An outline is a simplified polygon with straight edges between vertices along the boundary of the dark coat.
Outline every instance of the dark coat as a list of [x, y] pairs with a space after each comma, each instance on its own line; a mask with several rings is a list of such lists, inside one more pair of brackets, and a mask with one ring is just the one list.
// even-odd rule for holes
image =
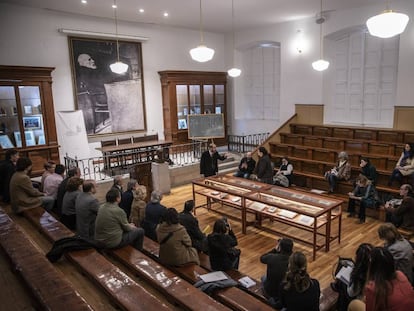
[[[239, 167], [238, 167], [240, 172], [251, 174], [252, 174], [254, 170], [256, 165], [256, 161], [252, 158], [243, 157], [240, 162]], [[245, 163], [247, 164], [247, 168], [242, 168], [242, 164]]]
[[166, 207], [159, 203], [155, 203], [149, 202], [146, 207], [145, 210], [145, 216], [142, 222], [141, 221], [141, 226], [145, 231], [145, 235], [155, 241], [157, 241], [157, 239], [156, 228], [164, 214], [166, 210]]
[[92, 241], [87, 240], [79, 237], [74, 236], [60, 239], [54, 242], [52, 248], [46, 255], [46, 256], [50, 262], [55, 262], [61, 258], [61, 256], [68, 252], [72, 251], [89, 249], [93, 248], [97, 248], [96, 244]]
[[10, 181], [12, 176], [15, 172], [16, 171], [15, 166], [12, 161], [8, 160], [5, 160], [0, 163], [0, 194], [2, 197], [3, 202], [8, 203], [10, 202], [10, 193], [9, 189]]
[[133, 193], [132, 190], [128, 190], [123, 193], [122, 192], [121, 201], [119, 205], [125, 212], [127, 216], [128, 220], [129, 219], [131, 212], [131, 206], [134, 199]]
[[180, 224], [184, 226], [187, 232], [191, 239], [193, 247], [200, 251], [206, 251], [205, 247], [206, 243], [206, 237], [202, 232], [199, 227], [198, 219], [194, 217], [192, 213], [184, 211], [179, 214], [179, 220]]
[[213, 270], [220, 271], [224, 271], [232, 269], [233, 260], [229, 254], [229, 250], [237, 245], [237, 239], [232, 230], [230, 230], [228, 234], [222, 234], [212, 233], [207, 237], [208, 241], [208, 246], [210, 263]]
[[361, 174], [365, 176], [371, 181], [373, 185], [375, 185], [377, 181], [377, 171], [375, 167], [369, 163], [368, 163], [363, 167], [361, 169]]
[[288, 268], [289, 254], [281, 253], [274, 249], [272, 251], [261, 256], [260, 262], [267, 265], [266, 279], [263, 285], [264, 285], [265, 294], [270, 298], [271, 297], [275, 298], [279, 297], [279, 291], [280, 285], [284, 279], [286, 272]]
[[218, 160], [225, 160], [226, 158], [225, 156], [221, 155], [217, 152], [215, 152], [212, 156], [208, 150], [204, 152], [203, 153], [200, 160], [200, 174], [203, 174], [205, 178], [206, 177], [212, 176], [218, 173]]
[[255, 172], [259, 180], [265, 183], [272, 184], [273, 180], [273, 169], [269, 155], [264, 155], [263, 157], [259, 158], [259, 160], [256, 167]]

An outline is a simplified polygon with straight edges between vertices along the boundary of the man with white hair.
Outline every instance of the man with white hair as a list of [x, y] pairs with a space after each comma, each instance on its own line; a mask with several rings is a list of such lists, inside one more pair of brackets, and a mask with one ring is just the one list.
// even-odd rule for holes
[[97, 67], [93, 58], [88, 54], [80, 54], [77, 59], [80, 66], [92, 69], [97, 69]]

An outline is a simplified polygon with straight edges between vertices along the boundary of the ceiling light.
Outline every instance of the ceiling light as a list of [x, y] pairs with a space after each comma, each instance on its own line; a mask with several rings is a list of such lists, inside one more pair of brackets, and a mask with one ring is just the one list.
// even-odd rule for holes
[[401, 34], [405, 29], [410, 18], [405, 14], [401, 13], [397, 13], [389, 9], [388, 8], [388, 2], [387, 0], [386, 9], [380, 14], [372, 17], [367, 20], [366, 24], [370, 34], [377, 37], [384, 38], [389, 38]]
[[240, 76], [241, 72], [242, 71], [234, 66], [235, 60], [234, 61], [235, 45], [235, 39], [234, 20], [234, 0], [232, 0], [232, 39], [233, 47], [232, 51], [233, 67], [227, 71], [229, 76], [232, 77], [236, 77]]
[[199, 46], [190, 50], [190, 54], [193, 60], [200, 62], [205, 62], [210, 61], [213, 57], [215, 52], [213, 49], [209, 48], [204, 44], [202, 16], [202, 9], [201, 0], [200, 1], [200, 34], [201, 42]]
[[[320, 42], [320, 59], [312, 63], [312, 66], [314, 70], [318, 71], [322, 71], [326, 70], [329, 66], [329, 62], [323, 59], [323, 47], [322, 28], [322, 24], [326, 21], [325, 18], [320, 18], [317, 20], [317, 24], [318, 22], [320, 26], [320, 38], [319, 36]], [[322, 7], [322, 0], [320, 0], [320, 15], [321, 17], [323, 12]]]
[[85, 0], [81, 0], [82, 5], [83, 4], [87, 4], [87, 1]]
[[116, 62], [110, 65], [110, 67], [111, 71], [117, 74], [124, 74], [128, 69], [128, 65], [120, 61], [119, 54], [119, 47], [118, 32], [118, 28], [117, 11], [116, 0], [114, 0], [114, 5], [113, 3], [115, 21], [116, 39], [116, 44], [117, 60]]
[[163, 15], [164, 17], [168, 17], [169, 15], [169, 13], [168, 12], [164, 12]]
[[144, 13], [145, 12], [144, 9], [140, 8], [142, 9], [139, 9], [140, 14], [141, 13]]

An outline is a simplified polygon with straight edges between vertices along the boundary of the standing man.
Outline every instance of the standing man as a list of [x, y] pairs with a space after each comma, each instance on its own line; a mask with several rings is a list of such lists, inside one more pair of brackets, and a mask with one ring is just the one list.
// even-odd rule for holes
[[224, 161], [227, 157], [227, 155], [226, 154], [222, 155], [219, 154], [216, 149], [216, 145], [213, 143], [211, 143], [207, 151], [203, 152], [200, 162], [200, 174], [203, 174], [205, 178], [206, 177], [212, 176], [217, 174], [218, 172], [218, 160]]
[[99, 207], [99, 201], [95, 198], [96, 190], [96, 184], [95, 180], [86, 180], [83, 184], [83, 192], [79, 194], [75, 201], [76, 219], [76, 231], [78, 235], [82, 238], [89, 240], [93, 240], [95, 232], [95, 222]]
[[248, 179], [249, 179], [254, 170], [256, 165], [256, 161], [252, 158], [252, 154], [251, 152], [247, 152], [245, 157], [242, 158], [239, 165], [238, 170], [234, 175], [236, 177], [242, 177]]
[[273, 306], [279, 299], [279, 291], [280, 285], [284, 279], [286, 273], [288, 268], [289, 258], [292, 253], [293, 247], [293, 240], [286, 238], [278, 239], [278, 243], [275, 248], [268, 253], [261, 256], [260, 261], [267, 265], [267, 270], [266, 275], [262, 277], [263, 290], [265, 297], [269, 299], [269, 301]]
[[16, 163], [19, 158], [19, 152], [14, 149], [8, 149], [5, 153], [5, 160], [0, 163], [0, 194], [2, 197], [3, 202], [8, 203], [10, 202], [10, 193], [9, 188], [11, 179], [16, 170]]
[[53, 207], [54, 203], [54, 198], [46, 196], [41, 192], [33, 187], [31, 179], [29, 178], [32, 168], [32, 161], [28, 158], [23, 158], [17, 159], [16, 167], [16, 171], [13, 175], [10, 181], [10, 196], [11, 206], [13, 211], [18, 214], [24, 210], [30, 208], [36, 207], [43, 206], [46, 210], [51, 211]]
[[402, 198], [401, 204], [398, 206], [394, 206], [391, 201], [386, 202], [385, 206], [386, 216], [386, 221], [393, 223], [396, 227], [400, 227], [407, 230], [414, 231], [414, 194], [411, 185], [407, 184], [403, 184], [400, 188], [400, 195]]
[[119, 206], [121, 199], [119, 191], [115, 189], [110, 189], [106, 195], [106, 202], [99, 208], [95, 224], [95, 239], [99, 244], [100, 242], [104, 248], [116, 248], [125, 246], [130, 244], [136, 249], [141, 250], [143, 246], [144, 231], [142, 228], [138, 228], [133, 224], [128, 223], [126, 214]]

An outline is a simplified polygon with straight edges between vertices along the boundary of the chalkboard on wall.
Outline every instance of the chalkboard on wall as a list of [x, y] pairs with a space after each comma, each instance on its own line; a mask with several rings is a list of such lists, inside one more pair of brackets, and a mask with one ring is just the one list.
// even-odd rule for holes
[[224, 120], [224, 114], [193, 114], [188, 116], [188, 139], [213, 138], [221, 138], [225, 137]]

